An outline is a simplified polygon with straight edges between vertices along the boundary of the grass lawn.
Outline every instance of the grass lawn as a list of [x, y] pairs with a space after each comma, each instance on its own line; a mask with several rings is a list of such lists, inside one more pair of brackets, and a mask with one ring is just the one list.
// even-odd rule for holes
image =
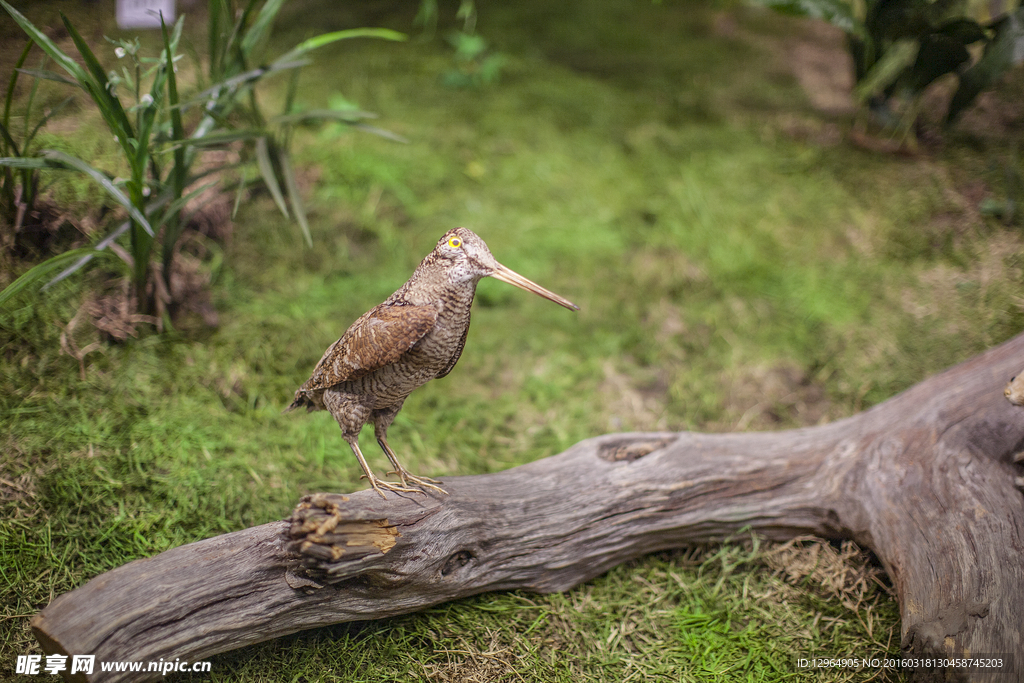
[[[27, 620], [55, 597], [123, 563], [206, 537], [283, 518], [306, 492], [359, 490], [361, 471], [329, 414], [280, 414], [325, 350], [355, 318], [399, 287], [446, 229], [463, 224], [482, 235], [499, 261], [582, 306], [577, 314], [499, 282], [481, 281], [466, 350], [452, 374], [413, 393], [389, 433], [390, 442], [412, 473], [437, 477], [497, 471], [563, 451], [581, 439], [616, 430], [754, 431], [808, 426], [852, 414], [1024, 330], [1024, 233], [979, 212], [983, 198], [1005, 199], [1007, 169], [1022, 169], [1013, 151], [1024, 130], [1024, 76], [1019, 69], [940, 143], [925, 136], [923, 153], [907, 158], [868, 152], [844, 141], [852, 114], [820, 108], [842, 67], [815, 81], [815, 55], [842, 64], [842, 36], [812, 25], [729, 3], [672, 2], [480, 3], [478, 29], [506, 59], [497, 84], [452, 88], [453, 51], [442, 38], [454, 23], [454, 7], [444, 8], [435, 38], [416, 38], [416, 5], [291, 0], [279, 18], [274, 41], [281, 49], [322, 31], [378, 24], [413, 34], [406, 44], [354, 40], [324, 48], [303, 72], [298, 99], [314, 109], [343, 97], [381, 115], [376, 124], [410, 140], [405, 145], [334, 125], [298, 134], [294, 149], [310, 213], [313, 249], [262, 194], [242, 204], [229, 240], [211, 248], [216, 329], [188, 316], [170, 333], [110, 344], [84, 323], [66, 331], [84, 299], [107, 278], [97, 270], [0, 309], [0, 677], [13, 676], [16, 655], [38, 651]], [[895, 680], [878, 671], [799, 672], [796, 657], [896, 654], [900, 641], [898, 608], [882, 572], [855, 546], [804, 541], [771, 546], [741, 535], [731, 544], [642, 557], [561, 595], [485, 594], [401, 618], [310, 631], [215, 657], [211, 681], [670, 681]], [[44, 139], [103, 163], [107, 132], [84, 104]], [[80, 180], [62, 177], [51, 193], [70, 210], [97, 218], [98, 193]], [[112, 1], [74, 7], [98, 51], [112, 29]], [[39, 2], [24, 10], [40, 26], [54, 25], [57, 2]], [[386, 462], [367, 429], [361, 446], [378, 472]], [[62, 332], [80, 349], [101, 341], [81, 362], [62, 348]], [[261, 96], [272, 110], [285, 91], [283, 78]], [[4, 256], [1, 285], [27, 267]], [[3, 48], [0, 75], [5, 84], [14, 58]], [[0, 16], [0, 36], [18, 36], [12, 21]], [[201, 51], [202, 27], [188, 28]]]

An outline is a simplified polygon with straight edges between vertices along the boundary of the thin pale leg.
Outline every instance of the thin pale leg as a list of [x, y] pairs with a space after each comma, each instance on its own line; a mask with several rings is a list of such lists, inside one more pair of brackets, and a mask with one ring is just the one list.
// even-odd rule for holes
[[373, 410], [362, 402], [359, 396], [333, 389], [326, 389], [321, 396], [322, 407], [328, 410], [339, 424], [344, 438], [349, 444], [364, 472], [363, 478], [369, 479], [371, 487], [383, 498], [387, 498], [381, 489], [398, 492], [421, 493], [419, 489], [410, 488], [406, 485], [392, 484], [378, 479], [369, 467], [358, 445], [358, 436], [363, 425], [368, 422]]
[[398, 474], [403, 484], [407, 486], [411, 483], [424, 488], [432, 489], [447, 496], [448, 492], [436, 485], [443, 482], [427, 477], [420, 477], [412, 474], [401, 465], [386, 439], [388, 428], [401, 407], [400, 404], [390, 409], [374, 411], [373, 420], [375, 435], [378, 443], [391, 462], [394, 470], [388, 474]]
[[369, 467], [358, 445], [358, 436], [349, 437], [345, 436], [346, 441], [348, 442], [365, 474], [360, 478], [367, 478], [371, 486], [382, 498], [387, 499], [382, 489], [384, 489], [395, 492], [422, 493], [422, 491], [418, 489], [408, 487], [408, 485], [403, 478], [403, 485], [394, 484], [378, 479], [373, 473]]
[[403, 484], [408, 486], [411, 482], [418, 486], [431, 489], [448, 496], [448, 492], [436, 485], [443, 482], [427, 477], [419, 477], [408, 472], [399, 462], [396, 456], [388, 444], [384, 435], [377, 438], [378, 443], [387, 455], [395, 469], [388, 474], [397, 474], [400, 478]]

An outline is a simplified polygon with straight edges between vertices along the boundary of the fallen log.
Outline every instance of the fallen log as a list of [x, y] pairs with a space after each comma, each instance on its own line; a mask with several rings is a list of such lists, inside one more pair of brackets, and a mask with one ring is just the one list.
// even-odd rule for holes
[[[723, 540], [746, 526], [769, 539], [782, 540], [805, 534], [850, 539], [875, 552], [893, 581], [901, 606], [902, 651], [908, 655], [1020, 655], [1024, 648], [1024, 499], [1015, 482], [1024, 442], [1024, 409], [1011, 404], [1007, 380], [1024, 366], [1023, 334], [858, 415], [822, 426], [771, 433], [620, 433], [589, 439], [555, 456], [495, 474], [444, 478], [450, 496], [392, 495], [385, 501], [372, 492], [306, 495], [289, 519], [196, 542], [115, 569], [56, 599], [31, 621], [34, 632], [46, 653], [94, 654], [97, 661], [192, 661], [301, 630], [348, 621], [390, 617], [485, 591], [516, 589], [541, 592], [564, 591], [632, 557], [689, 544]], [[961, 680], [1024, 680], [1024, 658], [1019, 656], [999, 672], [957, 670]], [[140, 680], [139, 674], [94, 672], [71, 680]], [[915, 669], [912, 680], [940, 680], [942, 671]]]

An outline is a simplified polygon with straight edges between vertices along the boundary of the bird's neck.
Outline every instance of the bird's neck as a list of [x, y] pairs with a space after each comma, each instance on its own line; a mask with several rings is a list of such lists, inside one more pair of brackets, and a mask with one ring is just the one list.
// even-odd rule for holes
[[454, 306], [458, 308], [469, 307], [473, 300], [479, 278], [463, 281], [451, 281], [444, 270], [432, 268], [425, 268], [421, 265], [414, 274], [390, 299], [396, 302], [400, 301], [412, 305], [426, 305], [440, 303], [445, 309]]

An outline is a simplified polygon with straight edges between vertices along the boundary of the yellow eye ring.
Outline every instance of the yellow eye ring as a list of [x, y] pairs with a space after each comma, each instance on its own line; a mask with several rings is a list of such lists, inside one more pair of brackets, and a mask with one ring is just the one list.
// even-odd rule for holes
[[452, 236], [448, 241], [448, 245], [453, 248], [459, 248], [462, 246], [462, 242], [461, 238]]

